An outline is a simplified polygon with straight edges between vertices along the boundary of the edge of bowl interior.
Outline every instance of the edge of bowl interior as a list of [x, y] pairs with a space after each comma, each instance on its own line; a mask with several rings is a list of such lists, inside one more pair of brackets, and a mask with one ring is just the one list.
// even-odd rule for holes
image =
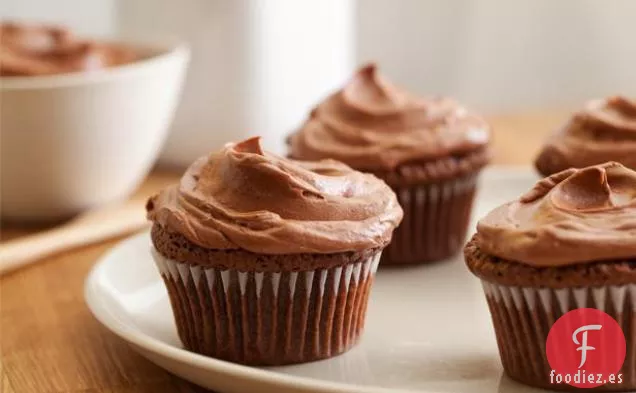
[[113, 44], [131, 47], [142, 57], [138, 60], [129, 63], [87, 72], [75, 72], [62, 74], [35, 76], [0, 77], [0, 91], [56, 88], [69, 86], [102, 82], [143, 72], [148, 69], [169, 61], [181, 61], [186, 65], [190, 59], [190, 46], [184, 41], [153, 42], [131, 42], [112, 40], [106, 42]]

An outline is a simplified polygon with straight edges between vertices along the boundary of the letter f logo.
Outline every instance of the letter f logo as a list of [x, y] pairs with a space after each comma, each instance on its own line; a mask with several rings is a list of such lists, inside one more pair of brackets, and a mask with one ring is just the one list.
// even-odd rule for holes
[[[616, 379], [625, 362], [627, 350], [625, 334], [614, 317], [600, 310], [593, 308], [577, 308], [562, 315], [551, 327], [546, 340], [546, 356], [551, 369], [554, 373], [554, 383], [559, 383], [557, 376], [562, 373], [562, 382], [577, 388], [594, 388], [605, 384], [613, 373]], [[566, 374], [571, 375], [571, 381], [567, 380]]]
[[[602, 325], [585, 325], [575, 330], [572, 336], [572, 339], [575, 344], [580, 345], [576, 350], [581, 352], [581, 360], [580, 364], [578, 368], [582, 368], [586, 361], [588, 351], [597, 349], [587, 345], [588, 339], [588, 331], [593, 330], [601, 330]], [[577, 335], [582, 332], [581, 337], [582, 337], [581, 342], [577, 339]]]

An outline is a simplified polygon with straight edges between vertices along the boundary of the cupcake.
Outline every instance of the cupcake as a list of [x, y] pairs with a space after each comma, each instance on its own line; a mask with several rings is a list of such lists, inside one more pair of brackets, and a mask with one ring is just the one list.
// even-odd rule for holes
[[478, 173], [489, 161], [489, 126], [483, 119], [471, 113], [450, 98], [419, 98], [396, 87], [382, 77], [373, 64], [360, 69], [346, 85], [315, 107], [302, 127], [288, 138], [290, 157], [301, 160], [336, 159], [358, 170], [371, 173], [384, 180], [396, 193], [404, 212], [404, 220], [395, 232], [393, 240], [383, 254], [382, 264], [418, 263], [444, 259], [458, 252], [464, 243], [475, 191]]
[[249, 365], [278, 365], [312, 361], [337, 355], [351, 348], [358, 340], [363, 330], [369, 294], [381, 253], [402, 217], [402, 211], [392, 190], [374, 176], [355, 171], [343, 164], [330, 160], [315, 162], [295, 162], [262, 151], [257, 137], [235, 144], [229, 144], [219, 152], [197, 160], [186, 171], [179, 184], [166, 189], [148, 201], [147, 214], [153, 223], [151, 234], [153, 255], [167, 288], [179, 336], [186, 349], [216, 358]]
[[[502, 362], [506, 373], [512, 378], [528, 385], [551, 389], [576, 389], [565, 385], [556, 385], [551, 377], [551, 364], [546, 353], [546, 341], [551, 328], [560, 317], [571, 311], [586, 308], [601, 310], [615, 320], [622, 329], [626, 343], [626, 357], [620, 372], [622, 383], [608, 384], [599, 389], [607, 391], [624, 391], [636, 389], [636, 172], [618, 163], [612, 162], [581, 169], [569, 169], [553, 175], [537, 183], [535, 187], [523, 196], [494, 210], [479, 222], [477, 232], [465, 248], [466, 263], [471, 272], [481, 279], [491, 313]], [[579, 352], [573, 351], [561, 356], [579, 356]], [[598, 361], [594, 354], [587, 354], [591, 361]], [[565, 341], [570, 342], [570, 334]]]
[[561, 127], [549, 137], [535, 161], [536, 168], [545, 177], [572, 167], [579, 168], [600, 164], [610, 161], [616, 161], [636, 171], [636, 101], [620, 96], [616, 96], [605, 99], [591, 101], [581, 110], [576, 113]]

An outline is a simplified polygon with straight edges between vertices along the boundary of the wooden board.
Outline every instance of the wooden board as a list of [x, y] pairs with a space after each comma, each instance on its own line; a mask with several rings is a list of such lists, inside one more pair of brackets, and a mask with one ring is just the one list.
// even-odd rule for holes
[[[96, 245], [66, 252], [0, 279], [0, 343], [1, 347], [0, 380], [0, 393], [55, 393], [59, 392], [108, 393], [203, 392], [206, 391], [169, 374], [138, 355], [98, 323], [89, 312], [83, 300], [83, 285], [85, 277], [96, 260], [121, 239], [117, 239]], [[491, 119], [494, 129], [495, 164], [529, 165], [546, 134], [560, 123], [566, 114], [562, 112], [499, 117]], [[163, 171], [153, 173], [137, 193], [135, 197], [144, 197], [178, 178], [178, 174]], [[2, 228], [2, 240], [20, 236], [38, 229], [10, 227]]]

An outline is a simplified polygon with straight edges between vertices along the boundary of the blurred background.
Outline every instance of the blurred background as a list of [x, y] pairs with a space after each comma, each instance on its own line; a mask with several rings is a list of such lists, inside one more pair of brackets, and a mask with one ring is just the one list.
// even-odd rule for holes
[[[305, 119], [313, 105], [344, 82], [359, 65], [373, 60], [388, 78], [419, 95], [450, 95], [487, 116], [498, 132], [495, 139], [498, 163], [529, 164], [544, 136], [588, 99], [617, 94], [636, 97], [635, 0], [519, 0], [512, 2], [494, 0], [144, 0], [7, 0], [0, 2], [0, 15], [7, 20], [64, 25], [79, 35], [127, 42], [185, 42], [191, 49], [183, 91], [175, 81], [170, 94], [178, 98], [174, 118], [171, 110], [146, 131], [147, 140], [168, 128], [167, 136], [158, 136], [134, 176], [120, 158], [105, 166], [104, 142], [96, 147], [78, 141], [90, 155], [84, 168], [115, 167], [131, 176], [127, 190], [138, 184], [156, 157], [160, 165], [182, 169], [195, 159], [231, 141], [262, 134], [266, 149], [285, 155], [285, 137]], [[124, 146], [113, 136], [111, 147], [121, 157], [140, 157], [132, 148], [152, 144], [143, 140], [138, 125], [133, 133], [121, 131], [128, 143]], [[159, 111], [135, 111], [121, 99], [111, 99], [112, 105], [87, 107], [79, 113], [95, 118], [93, 112], [121, 106], [117, 113], [143, 118], [161, 115]], [[54, 170], [68, 180], [68, 168], [75, 169], [78, 161], [68, 159], [64, 169], [50, 167], [42, 178], [51, 178]], [[18, 120], [15, 134], [21, 139], [22, 146], [33, 146], [25, 141], [24, 121]], [[68, 116], [59, 126], [65, 130], [78, 126], [78, 116]], [[2, 121], [8, 122], [11, 91], [6, 91]], [[65, 94], [73, 106], [80, 109], [81, 93]], [[57, 150], [77, 152], [70, 143], [60, 146]], [[75, 190], [59, 194], [62, 200], [78, 194]], [[49, 132], [50, 139], [73, 141], [75, 137], [61, 138]], [[99, 182], [111, 189], [114, 181]], [[133, 142], [131, 135], [139, 136], [139, 142]], [[24, 192], [15, 195], [21, 202]]]
[[[281, 152], [284, 148], [281, 137], [302, 120], [310, 106], [348, 77], [355, 66], [366, 61], [376, 61], [389, 77], [419, 94], [449, 94], [489, 115], [554, 108], [573, 109], [587, 99], [617, 93], [632, 95], [636, 92], [636, 23], [636, 2], [628, 0], [599, 1], [595, 0], [519, 0], [511, 3], [494, 0], [321, 0], [228, 1], [224, 0], [10, 0], [2, 2], [2, 15], [12, 19], [54, 22], [69, 26], [81, 34], [100, 36], [168, 36], [188, 40], [194, 47], [186, 90], [173, 127], [197, 140], [198, 135], [220, 129], [241, 134], [253, 130], [275, 136], [264, 141], [268, 148]], [[177, 139], [173, 132], [162, 157], [163, 161], [184, 165], [190, 157], [204, 152], [202, 144]]]
[[[557, 106], [573, 106], [590, 97], [606, 95], [617, 91], [634, 92], [636, 88], [636, 25], [634, 21], [636, 2], [629, 0], [600, 1], [596, 0], [519, 0], [512, 2], [493, 0], [324, 0], [323, 12], [341, 14], [322, 17], [321, 34], [328, 35], [334, 24], [348, 23], [351, 36], [341, 36], [342, 40], [351, 40], [352, 61], [376, 60], [393, 79], [421, 93], [441, 92], [456, 96], [488, 112], [510, 111]], [[136, 18], [145, 25], [154, 20], [152, 29], [175, 29], [161, 18], [169, 8], [172, 19], [187, 18], [179, 21], [197, 30], [196, 23], [218, 23], [219, 15], [232, 13], [231, 8], [241, 8], [246, 16], [252, 8], [272, 7], [273, 12], [268, 15], [274, 22], [292, 27], [296, 18], [300, 26], [313, 27], [310, 15], [298, 11], [303, 8], [317, 8], [312, 0], [235, 1], [219, 0], [18, 0], [2, 1], [0, 10], [5, 17], [62, 23], [83, 34], [98, 35], [116, 35], [121, 28], [129, 29], [130, 17]]]

